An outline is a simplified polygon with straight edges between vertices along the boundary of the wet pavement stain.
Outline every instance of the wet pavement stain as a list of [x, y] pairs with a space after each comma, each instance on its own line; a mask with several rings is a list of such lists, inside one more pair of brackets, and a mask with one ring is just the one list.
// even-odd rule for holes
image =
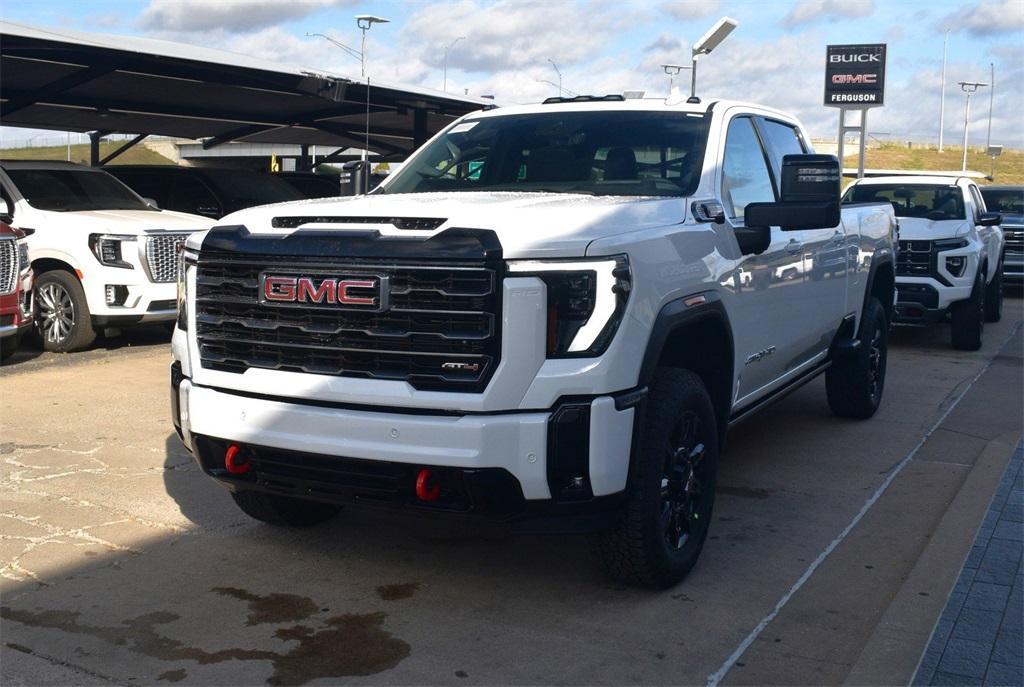
[[157, 677], [157, 681], [179, 682], [187, 677], [187, 671], [184, 669], [178, 669], [176, 670], [168, 670], [161, 674]]
[[380, 599], [387, 601], [406, 599], [412, 597], [420, 587], [420, 583], [403, 583], [399, 584], [381, 585], [376, 588], [376, 592]]
[[235, 598], [249, 603], [250, 614], [246, 624], [250, 626], [267, 623], [276, 624], [306, 620], [318, 611], [318, 605], [309, 598], [291, 594], [272, 593], [264, 597], [241, 589], [230, 587], [216, 587], [211, 590], [215, 593]]
[[[31, 626], [90, 636], [139, 654], [165, 661], [191, 660], [203, 665], [233, 660], [246, 661], [270, 661], [275, 671], [266, 682], [271, 685], [301, 685], [315, 679], [371, 675], [394, 667], [410, 654], [410, 645], [383, 630], [386, 613], [346, 614], [327, 618], [317, 623], [318, 627], [296, 625], [277, 629], [273, 636], [279, 640], [297, 642], [286, 652], [234, 648], [210, 652], [162, 635], [155, 628], [181, 619], [175, 612], [159, 611], [122, 621], [121, 626], [109, 627], [80, 622], [80, 613], [60, 610], [29, 611], [0, 606], [0, 618]], [[227, 595], [247, 601], [254, 612], [249, 623], [258, 615], [252, 605], [274, 597], [294, 597], [282, 594], [263, 597], [244, 590], [232, 589]], [[298, 610], [306, 611], [308, 607], [293, 600], [283, 605], [291, 612], [286, 622], [292, 621]], [[163, 673], [158, 679], [170, 681], [179, 674], [176, 669]], [[318, 610], [314, 603], [308, 617]], [[272, 604], [275, 613], [281, 609]]]

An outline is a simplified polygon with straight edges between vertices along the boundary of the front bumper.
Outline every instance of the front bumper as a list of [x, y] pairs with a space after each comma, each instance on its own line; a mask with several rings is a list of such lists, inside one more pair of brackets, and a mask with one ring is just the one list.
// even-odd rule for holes
[[925, 324], [942, 320], [952, 303], [970, 298], [973, 287], [974, 273], [968, 271], [969, 276], [958, 278], [948, 278], [947, 281], [954, 282], [952, 286], [946, 285], [931, 277], [896, 277], [897, 300], [895, 322], [903, 324]]
[[[151, 283], [141, 270], [130, 270], [107, 267], [98, 267], [83, 275], [82, 282], [94, 324], [98, 326], [168, 321], [176, 317], [177, 286], [175, 282], [167, 283]], [[108, 305], [106, 298], [106, 285], [125, 288], [126, 294], [122, 305]]]
[[[634, 432], [635, 415], [643, 395], [574, 398], [543, 411], [458, 414], [311, 403], [232, 392], [193, 384], [175, 363], [172, 367], [171, 404], [176, 428], [205, 472], [232, 489], [254, 489], [304, 498], [343, 503], [371, 503], [485, 516], [512, 522], [552, 518], [563, 522], [559, 528], [544, 527], [545, 531], [589, 528], [566, 523], [610, 514], [626, 484]], [[436, 471], [449, 486], [449, 500], [436, 504], [418, 502], [413, 488], [417, 472], [424, 468]], [[224, 452], [229, 442], [244, 446], [255, 468], [245, 475], [231, 475], [224, 467]]]

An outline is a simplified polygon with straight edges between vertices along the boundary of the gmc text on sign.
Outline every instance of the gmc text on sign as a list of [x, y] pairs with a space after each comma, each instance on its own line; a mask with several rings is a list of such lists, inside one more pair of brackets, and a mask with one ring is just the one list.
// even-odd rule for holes
[[863, 107], [880, 106], [884, 104], [884, 93], [886, 44], [870, 44], [866, 45], [827, 45], [824, 102], [825, 106], [859, 106]]

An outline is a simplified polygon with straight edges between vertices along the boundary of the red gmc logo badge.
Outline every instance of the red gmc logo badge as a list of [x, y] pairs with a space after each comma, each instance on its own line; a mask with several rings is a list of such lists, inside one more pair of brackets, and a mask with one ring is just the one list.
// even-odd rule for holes
[[261, 303], [328, 305], [370, 310], [379, 312], [388, 309], [389, 278], [385, 276], [363, 275], [344, 277], [311, 277], [276, 275], [266, 273], [261, 274], [260, 299]]

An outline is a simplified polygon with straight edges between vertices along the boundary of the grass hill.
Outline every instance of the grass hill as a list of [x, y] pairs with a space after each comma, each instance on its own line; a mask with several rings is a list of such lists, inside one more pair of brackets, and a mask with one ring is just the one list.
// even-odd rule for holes
[[[6, 148], [0, 150], [0, 158], [15, 160], [59, 160], [64, 161], [68, 159], [66, 146], [46, 147]], [[129, 149], [109, 163], [113, 165], [124, 164], [174, 164], [174, 161], [147, 148], [142, 143]], [[88, 165], [90, 151], [88, 144], [76, 144], [71, 146], [71, 161]], [[125, 143], [122, 141], [110, 141], [100, 143], [100, 155], [101, 159]]]
[[[866, 168], [885, 169], [942, 170], [949, 171], [961, 169], [963, 148], [945, 147], [943, 153], [939, 154], [936, 147], [918, 147], [910, 148], [897, 144], [883, 144], [880, 148], [866, 150]], [[1024, 184], [1024, 150], [1004, 150], [1001, 156], [996, 158], [994, 181], [978, 179], [978, 184]], [[968, 148], [967, 169], [988, 175], [991, 170], [992, 160], [979, 149]], [[846, 167], [856, 166], [856, 156], [846, 157], [845, 162]]]

